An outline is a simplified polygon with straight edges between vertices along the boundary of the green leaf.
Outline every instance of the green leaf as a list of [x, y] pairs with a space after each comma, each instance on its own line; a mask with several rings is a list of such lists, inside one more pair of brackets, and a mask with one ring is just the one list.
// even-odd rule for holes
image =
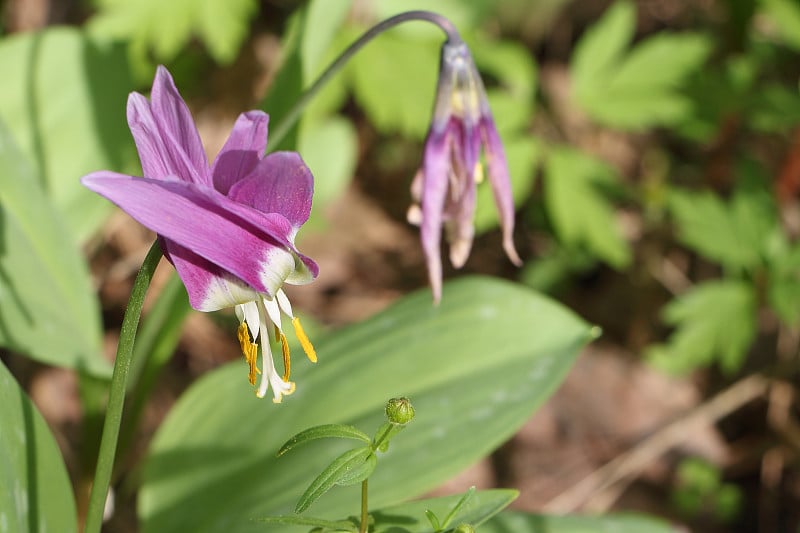
[[769, 304], [779, 317], [786, 325], [795, 326], [800, 322], [800, 245], [795, 245], [788, 250], [774, 258], [770, 261], [767, 294]]
[[726, 204], [723, 200], [710, 191], [684, 191], [675, 189], [669, 193], [668, 205], [677, 225], [679, 240], [707, 258], [734, 269], [751, 269], [762, 263], [771, 234], [775, 231], [777, 226], [774, 204], [766, 191], [740, 187], [735, 192], [730, 202]]
[[0, 303], [0, 345], [29, 356], [45, 363], [73, 368], [100, 376], [110, 376], [111, 367], [103, 357], [99, 311], [87, 268], [78, 249], [68, 232], [57, 208], [51, 205], [31, 167], [16, 147], [9, 133], [0, 121]]
[[800, 50], [800, 7], [795, 1], [789, 0], [761, 0], [761, 5], [771, 21], [777, 28], [786, 45], [796, 51]]
[[548, 156], [545, 165], [545, 202], [559, 238], [566, 244], [572, 246], [583, 246], [600, 258], [615, 268], [623, 268], [630, 262], [631, 256], [630, 250], [614, 218], [612, 207], [596, 188], [599, 183], [613, 183], [616, 179], [615, 172], [606, 164], [574, 149], [561, 147], [554, 149]]
[[705, 282], [667, 304], [663, 311], [663, 318], [666, 323], [677, 328], [665, 345], [658, 345], [650, 348], [647, 355], [655, 365], [673, 373], [683, 373], [718, 361], [723, 371], [730, 373], [739, 370], [756, 333], [756, 297], [753, 287], [745, 282], [726, 280]]
[[44, 420], [30, 399], [18, 385], [6, 367], [0, 361], [0, 465], [0, 519], [0, 527], [4, 531], [19, 533], [51, 531], [77, 532], [77, 516], [70, 481], [58, 447]]
[[371, 438], [366, 434], [360, 430], [352, 426], [341, 424], [326, 424], [307, 429], [291, 437], [280, 449], [277, 453], [279, 457], [295, 447], [313, 440], [324, 438], [341, 438], [359, 440], [367, 444], [371, 444]]
[[[318, 475], [302, 495], [295, 508], [295, 513], [302, 513], [336, 484], [348, 485], [353, 478], [352, 472], [363, 472], [361, 467], [367, 463], [370, 457], [375, 458], [372, 448], [365, 447], [348, 450], [339, 456]], [[371, 470], [374, 469], [374, 462]]]
[[[374, 533], [434, 533], [438, 531], [421, 518], [430, 511], [439, 516], [447, 515], [463, 497], [462, 495], [449, 496], [425, 499], [381, 509], [370, 513], [375, 519]], [[495, 490], [476, 491], [452, 518], [450, 525], [456, 525], [463, 523], [468, 523], [474, 526], [480, 525], [506, 507], [518, 497], [518, 491], [506, 489], [493, 489]], [[479, 530], [483, 533], [483, 525]]]
[[420, 139], [425, 136], [431, 117], [431, 110], [434, 100], [441, 40], [423, 40], [412, 38], [395, 31], [390, 31], [377, 38], [361, 51], [352, 61], [346, 71], [351, 83], [357, 103], [362, 106], [372, 122], [381, 133], [400, 133]]
[[242, 42], [249, 33], [251, 18], [257, 13], [257, 3], [253, 0], [172, 0], [166, 3], [159, 0], [97, 0], [101, 10], [89, 21], [90, 30], [96, 35], [106, 38], [131, 41], [133, 46], [139, 47], [145, 52], [151, 51], [160, 62], [172, 61], [194, 36], [198, 36], [205, 44], [211, 56], [219, 63], [230, 63], [236, 58]]
[[119, 46], [102, 45], [88, 38], [78, 30], [64, 27], [48, 29], [38, 33], [17, 34], [0, 41], [0, 69], [3, 73], [3, 82], [0, 86], [0, 120], [4, 121], [27, 158], [33, 165], [41, 186], [65, 216], [65, 221], [78, 242], [89, 237], [113, 208], [111, 203], [81, 186], [78, 180], [81, 176], [93, 171], [103, 169], [134, 173], [137, 166], [133, 143], [126, 124], [125, 105], [132, 83], [123, 51]]
[[324, 228], [324, 220], [327, 206], [333, 201], [341, 196], [352, 179], [357, 161], [358, 143], [355, 129], [351, 122], [341, 117], [331, 117], [323, 119], [302, 121], [299, 134], [298, 150], [315, 177], [314, 203], [311, 217], [305, 227], [316, 228]]
[[[405, 396], [412, 400], [416, 413], [413, 423], [396, 436], [370, 480], [370, 502], [375, 507], [389, 506], [426, 492], [487, 454], [512, 435], [557, 387], [593, 330], [562, 306], [520, 286], [488, 278], [465, 277], [445, 284], [443, 302], [434, 308], [429, 291], [419, 291], [367, 321], [326, 336], [316, 347], [321, 362], [314, 366], [300, 359], [293, 367], [298, 390], [278, 407], [255, 398], [239, 363], [229, 365], [200, 379], [180, 398], [154, 438], [144, 468], [138, 508], [143, 531], [217, 531], [223, 528], [229, 533], [258, 530], [249, 518], [289, 513], [308, 482], [309, 474], [326, 468], [330, 457], [348, 449], [340, 441], [317, 441], [276, 459], [275, 453], [288, 436], [317, 424], [342, 423], [361, 428], [376, 428], [385, 421], [384, 409], [387, 398]], [[357, 513], [358, 487], [333, 490], [315, 504], [315, 516], [331, 520]]]
[[609, 76], [621, 61], [626, 48], [631, 41], [635, 32], [636, 16], [636, 10], [634, 4], [628, 1], [616, 1], [604, 14], [582, 37], [576, 44], [571, 63], [571, 69], [575, 86], [579, 92], [587, 90], [599, 79], [603, 79]]
[[573, 85], [576, 102], [595, 120], [612, 127], [635, 130], [658, 125], [676, 124], [690, 115], [691, 102], [680, 90], [685, 79], [700, 68], [710, 53], [712, 41], [706, 36], [688, 33], [678, 34], [658, 34], [644, 41], [625, 54], [623, 49], [630, 41], [634, 30], [635, 16], [633, 5], [627, 2], [617, 2], [604, 16], [578, 43], [572, 62]]
[[275, 524], [303, 526], [309, 526], [319, 528], [323, 528], [323, 530], [344, 531], [357, 531], [357, 524], [352, 521], [335, 521], [304, 517], [293, 515], [282, 515], [254, 519], [257, 521], [268, 525]]
[[480, 527], [480, 533], [626, 533], [675, 533], [674, 527], [664, 521], [640, 515], [625, 514], [598, 516], [551, 516], [537, 515], [511, 511], [504, 511]]

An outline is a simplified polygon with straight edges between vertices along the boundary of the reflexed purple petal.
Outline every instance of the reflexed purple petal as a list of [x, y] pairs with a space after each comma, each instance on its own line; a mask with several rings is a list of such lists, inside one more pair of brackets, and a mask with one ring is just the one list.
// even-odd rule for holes
[[501, 140], [491, 117], [487, 117], [483, 119], [482, 130], [484, 137], [484, 145], [488, 169], [488, 177], [500, 217], [504, 250], [511, 261], [517, 266], [521, 266], [522, 262], [515, 248], [513, 241], [513, 233], [515, 220], [513, 199], [507, 162]]
[[296, 267], [297, 260], [291, 245], [284, 236], [291, 228], [290, 223], [277, 214], [266, 215], [236, 203], [215, 191], [200, 188], [192, 184], [176, 180], [155, 180], [131, 177], [109, 172], [96, 172], [83, 178], [82, 183], [88, 188], [107, 198], [122, 208], [135, 219], [168, 240], [173, 241], [241, 280], [255, 290], [272, 296]]
[[207, 163], [204, 162], [202, 168], [195, 168], [179, 145], [176, 140], [165, 134], [156, 122], [149, 103], [143, 95], [136, 93], [131, 93], [128, 100], [127, 113], [128, 123], [136, 144], [145, 177], [153, 179], [162, 179], [173, 176], [192, 183], [205, 184], [208, 180], [207, 176], [208, 172]]
[[428, 269], [429, 277], [435, 303], [439, 303], [441, 296], [442, 270], [440, 252], [441, 232], [443, 220], [442, 215], [446, 199], [448, 183], [448, 175], [450, 168], [449, 135], [439, 136], [429, 135], [425, 148], [423, 164], [422, 220], [420, 228], [421, 239]]
[[266, 156], [252, 172], [251, 174], [234, 185], [228, 192], [228, 197], [237, 202], [254, 208], [265, 213], [280, 213], [297, 229], [308, 219], [312, 203], [313, 189], [313, 176], [308, 168], [296, 152], [275, 152]]
[[151, 93], [151, 108], [153, 116], [160, 129], [164, 141], [172, 140], [183, 153], [188, 166], [197, 169], [202, 179], [200, 183], [210, 186], [210, 174], [208, 170], [208, 161], [198, 132], [193, 119], [189, 110], [179, 93], [169, 72], [162, 66], [158, 66]]
[[224, 194], [227, 194], [231, 186], [249, 174], [263, 157], [266, 149], [269, 116], [265, 113], [257, 110], [240, 114], [227, 140], [212, 165], [211, 173], [215, 189]]

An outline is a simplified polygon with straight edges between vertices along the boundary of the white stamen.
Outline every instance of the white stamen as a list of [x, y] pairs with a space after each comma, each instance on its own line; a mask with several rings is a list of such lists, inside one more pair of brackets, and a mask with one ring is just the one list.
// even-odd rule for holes
[[240, 304], [235, 306], [235, 313], [240, 322], [244, 321], [247, 323], [250, 333], [253, 338], [253, 342], [256, 342], [259, 332], [259, 313], [258, 308], [255, 302], [253, 301]]
[[276, 299], [279, 306], [281, 310], [285, 314], [291, 318], [294, 318], [294, 316], [291, 305], [286, 295], [282, 289], [279, 289], [276, 293]]
[[[266, 313], [273, 324], [278, 327], [278, 329], [282, 331], [281, 325], [280, 308], [278, 302], [274, 299], [269, 299], [265, 297], [261, 299]], [[269, 334], [267, 333], [267, 338], [269, 338]]]

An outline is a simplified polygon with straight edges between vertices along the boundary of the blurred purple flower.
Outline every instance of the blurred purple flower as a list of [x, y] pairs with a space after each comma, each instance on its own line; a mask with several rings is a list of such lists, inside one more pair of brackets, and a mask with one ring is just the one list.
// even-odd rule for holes
[[522, 264], [513, 244], [514, 208], [508, 168], [502, 144], [490, 110], [483, 85], [466, 44], [448, 41], [442, 47], [439, 77], [433, 116], [425, 144], [422, 165], [411, 186], [413, 203], [408, 213], [409, 221], [419, 226], [435, 303], [441, 299], [442, 269], [440, 254], [441, 233], [443, 226], [450, 246], [450, 261], [456, 269], [462, 267], [469, 255], [474, 235], [474, 215], [476, 203], [476, 186], [483, 178], [483, 170], [479, 152], [483, 148], [488, 169], [488, 177], [500, 216], [503, 238], [503, 248], [511, 261], [518, 266]]
[[[299, 253], [294, 244], [295, 235], [310, 214], [314, 177], [296, 152], [277, 152], [264, 156], [267, 139], [268, 115], [260, 111], [249, 111], [239, 116], [228, 139], [210, 167], [195, 124], [168, 71], [159, 66], [152, 88], [150, 101], [137, 92], [130, 95], [127, 108], [128, 123], [137, 146], [144, 175], [143, 179], [107, 171], [98, 171], [81, 178], [85, 186], [115, 203], [135, 219], [158, 234], [163, 253], [176, 269], [187, 290], [192, 308], [205, 312], [233, 306], [240, 321], [238, 334], [242, 350], [250, 368], [249, 377], [251, 384], [256, 383], [258, 348], [257, 341], [261, 338], [263, 374], [256, 395], [263, 397], [271, 385], [275, 403], [294, 391], [294, 383], [289, 381], [290, 365], [288, 344], [281, 325], [281, 314], [289, 318], [308, 357], [315, 362], [317, 357], [282, 288], [283, 284], [306, 284], [316, 278], [319, 269], [312, 260]], [[277, 373], [270, 349], [270, 334], [273, 329], [282, 351], [285, 371], [282, 377]]]

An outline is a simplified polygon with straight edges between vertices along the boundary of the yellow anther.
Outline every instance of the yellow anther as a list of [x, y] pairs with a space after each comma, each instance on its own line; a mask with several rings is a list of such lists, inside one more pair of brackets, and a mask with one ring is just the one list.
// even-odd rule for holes
[[256, 381], [256, 376], [260, 372], [257, 367], [258, 344], [251, 342], [248, 327], [246, 323], [242, 322], [237, 331], [238, 338], [242, 352], [249, 366], [249, 371], [248, 378], [251, 385], [255, 385]]
[[485, 177], [483, 166], [479, 160], [475, 165], [474, 172], [474, 179], [476, 184], [480, 184], [484, 181]]
[[290, 356], [290, 351], [289, 347], [288, 342], [285, 335], [276, 328], [276, 333], [280, 334], [280, 340], [284, 365], [284, 373], [282, 378], [284, 382], [289, 382], [290, 373], [291, 369]]
[[292, 322], [296, 335], [301, 344], [302, 347], [309, 360], [313, 363], [317, 363], [317, 356], [314, 348], [304, 331], [301, 325], [298, 317], [293, 317]]

